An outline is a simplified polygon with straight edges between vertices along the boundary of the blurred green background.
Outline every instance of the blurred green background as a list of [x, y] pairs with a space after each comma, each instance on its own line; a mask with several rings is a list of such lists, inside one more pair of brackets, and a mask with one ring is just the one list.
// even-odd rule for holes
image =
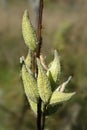
[[[47, 117], [46, 124], [46, 130], [87, 130], [87, 0], [44, 0], [43, 29], [43, 44], [42, 51], [47, 57], [47, 62], [50, 62], [53, 56], [53, 50], [56, 49], [59, 51], [61, 61], [62, 71], [61, 78], [61, 82], [66, 80], [70, 75], [74, 76], [65, 91], [76, 91], [77, 93], [69, 102], [64, 104], [62, 108], [56, 113], [48, 118]], [[29, 10], [30, 16], [33, 24], [34, 22], [34, 14], [33, 9], [31, 3], [27, 0], [0, 0], [0, 130], [17, 130], [18, 122], [22, 112], [23, 104], [23, 88], [21, 84], [20, 75], [20, 68], [19, 59], [22, 55], [26, 56], [27, 52], [27, 49], [24, 43], [21, 30], [21, 22], [23, 13], [26, 8]], [[22, 123], [18, 126], [18, 130], [36, 130], [36, 118], [33, 113], [29, 108], [24, 114]]]

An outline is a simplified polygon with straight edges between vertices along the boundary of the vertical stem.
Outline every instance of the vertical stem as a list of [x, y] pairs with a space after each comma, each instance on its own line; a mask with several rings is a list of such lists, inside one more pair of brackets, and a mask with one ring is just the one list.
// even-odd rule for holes
[[37, 130], [41, 130], [41, 99], [40, 97], [37, 105]]
[[[37, 57], [39, 58], [42, 44], [42, 37], [41, 33], [42, 27], [42, 20], [43, 6], [43, 0], [40, 0], [39, 3], [38, 16], [38, 22], [37, 33], [38, 45], [37, 49], [36, 56]], [[41, 101], [42, 103], [41, 99], [40, 97], [37, 105], [37, 130], [41, 130]], [[38, 72], [36, 68], [37, 73], [38, 75]]]
[[42, 26], [42, 20], [43, 6], [43, 0], [40, 0], [39, 5], [39, 9], [38, 20], [38, 24], [37, 33], [38, 43], [37, 52], [36, 56], [39, 57], [40, 56], [40, 52], [42, 44], [42, 38], [41, 34]]
[[41, 126], [41, 130], [44, 130], [45, 124], [45, 116], [46, 106], [45, 104], [42, 115], [42, 119], [41, 122], [42, 120]]

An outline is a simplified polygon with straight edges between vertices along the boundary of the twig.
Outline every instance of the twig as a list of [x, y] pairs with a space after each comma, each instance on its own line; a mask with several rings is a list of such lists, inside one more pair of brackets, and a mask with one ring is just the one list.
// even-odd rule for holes
[[[40, 0], [39, 3], [38, 17], [38, 24], [37, 31], [38, 45], [36, 55], [36, 57], [40, 58], [38, 57], [40, 57], [40, 53], [42, 44], [42, 38], [41, 34], [42, 26], [42, 20], [43, 6], [43, 0]], [[41, 130], [41, 98], [39, 98], [39, 101], [37, 105], [37, 130]], [[38, 74], [37, 67], [36, 69], [36, 73]]]
[[37, 34], [38, 42], [38, 46], [36, 56], [39, 57], [40, 56], [40, 52], [42, 44], [42, 38], [41, 34], [42, 24], [42, 20], [43, 6], [43, 0], [40, 0], [39, 5], [39, 9], [38, 22]]
[[45, 116], [46, 118], [45, 113], [46, 109], [46, 105], [45, 104], [42, 114], [42, 121], [41, 126], [41, 130], [44, 130], [45, 124], [45, 118], [46, 120]]

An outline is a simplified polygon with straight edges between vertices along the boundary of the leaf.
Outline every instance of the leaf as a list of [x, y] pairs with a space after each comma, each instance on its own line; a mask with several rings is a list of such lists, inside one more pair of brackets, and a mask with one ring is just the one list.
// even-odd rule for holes
[[38, 79], [37, 77], [38, 88], [39, 94], [41, 98], [44, 103], [48, 103], [52, 93], [51, 88], [50, 82], [46, 74], [46, 72], [41, 64], [39, 59], [37, 59], [38, 71]]
[[22, 21], [22, 32], [24, 39], [25, 43], [30, 50], [35, 51], [35, 50], [37, 46], [37, 39], [36, 34], [33, 27], [29, 18], [28, 12], [29, 11], [25, 10]]
[[61, 103], [65, 101], [67, 101], [76, 93], [74, 92], [70, 93], [66, 93], [54, 91], [50, 100], [50, 104], [52, 105], [53, 104], [57, 104]]

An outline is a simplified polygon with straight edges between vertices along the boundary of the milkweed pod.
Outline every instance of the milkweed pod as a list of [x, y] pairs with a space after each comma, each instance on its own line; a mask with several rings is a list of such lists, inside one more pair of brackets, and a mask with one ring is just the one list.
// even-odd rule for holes
[[29, 18], [28, 12], [29, 11], [25, 10], [22, 21], [22, 32], [25, 43], [30, 50], [34, 51], [36, 49], [37, 45], [37, 39], [36, 34], [33, 27]]
[[53, 105], [61, 103], [65, 101], [67, 101], [76, 93], [74, 92], [70, 93], [66, 93], [54, 91], [50, 100], [50, 104], [52, 105], [55, 104]]
[[55, 49], [54, 54], [54, 59], [50, 66], [50, 67], [47, 72], [47, 76], [48, 76], [51, 83], [52, 89], [53, 90], [56, 88], [59, 81], [61, 70], [60, 62], [58, 54], [58, 53]]
[[44, 103], [48, 103], [52, 93], [51, 88], [50, 82], [46, 74], [46, 72], [41, 64], [40, 60], [38, 59], [37, 58], [38, 72], [38, 76], [37, 81], [39, 94], [41, 98]]
[[37, 102], [39, 96], [38, 92], [36, 79], [33, 77], [32, 73], [31, 73], [28, 71], [27, 70], [25, 65], [23, 65], [22, 70], [22, 78], [24, 86], [25, 93], [28, 99], [30, 99], [35, 102]]

